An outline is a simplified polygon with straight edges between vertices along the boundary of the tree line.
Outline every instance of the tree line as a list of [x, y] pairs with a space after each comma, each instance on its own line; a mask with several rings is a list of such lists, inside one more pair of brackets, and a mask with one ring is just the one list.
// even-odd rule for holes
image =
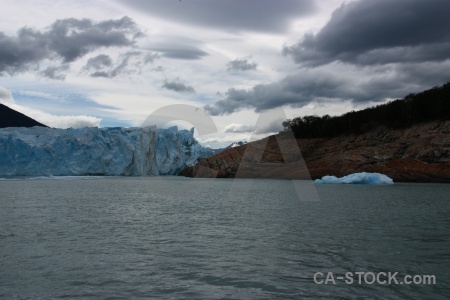
[[345, 134], [350, 134], [354, 133], [358, 134], [363, 133], [377, 126], [385, 126], [389, 128], [397, 129], [406, 128], [418, 123], [436, 120], [450, 120], [450, 82], [416, 94], [409, 94], [403, 99], [399, 99], [358, 111], [352, 111], [339, 116], [333, 116], [325, 115], [321, 117], [314, 115], [310, 115], [286, 120], [282, 124], [285, 131], [292, 130], [296, 138], [327, 138], [334, 137]]

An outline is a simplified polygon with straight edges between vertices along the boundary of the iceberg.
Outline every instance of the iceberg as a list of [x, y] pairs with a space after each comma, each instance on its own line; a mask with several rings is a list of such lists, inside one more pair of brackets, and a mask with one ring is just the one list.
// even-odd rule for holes
[[345, 176], [338, 178], [334, 176], [323, 176], [322, 179], [316, 179], [315, 182], [317, 184], [371, 184], [393, 184], [393, 180], [386, 175], [377, 173], [360, 172], [362, 173], [356, 173]]
[[176, 126], [166, 129], [160, 129], [153, 126], [141, 128], [123, 128], [119, 127], [107, 128], [90, 127], [75, 129], [60, 129], [39, 127], [25, 128], [6, 128], [0, 129], [0, 176], [135, 176], [158, 175], [177, 175], [184, 167], [193, 165], [203, 158], [210, 156], [212, 150], [202, 147], [194, 138], [194, 127], [190, 130], [179, 130]]

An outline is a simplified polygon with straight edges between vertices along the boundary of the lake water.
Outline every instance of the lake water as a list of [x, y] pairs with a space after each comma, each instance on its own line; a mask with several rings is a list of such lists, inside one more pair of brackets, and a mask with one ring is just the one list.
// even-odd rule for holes
[[[0, 180], [0, 299], [120, 299], [143, 298], [186, 299], [335, 299], [362, 298], [395, 299], [448, 299], [450, 292], [450, 184], [400, 184], [377, 186], [355, 185], [316, 185], [317, 193], [302, 193], [301, 187], [310, 188], [306, 182], [300, 182], [299, 198], [291, 181], [275, 180], [192, 179], [176, 177], [160, 178], [81, 178]], [[436, 285], [383, 284], [366, 282], [349, 284], [336, 279], [336, 284], [315, 284], [314, 277], [315, 272], [322, 272], [321, 280], [330, 272], [339, 277], [348, 272], [397, 272], [399, 282], [406, 275], [435, 275]]]

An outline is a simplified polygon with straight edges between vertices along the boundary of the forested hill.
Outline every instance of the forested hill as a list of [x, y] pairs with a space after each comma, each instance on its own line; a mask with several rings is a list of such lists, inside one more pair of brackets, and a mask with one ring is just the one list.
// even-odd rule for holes
[[408, 128], [415, 124], [438, 120], [450, 120], [450, 81], [444, 85], [427, 90], [417, 94], [411, 94], [402, 99], [400, 99], [358, 111], [352, 111], [342, 115], [333, 117], [326, 115], [320, 117], [315, 115], [293, 118], [295, 119], [283, 121], [283, 126], [285, 130], [292, 130], [297, 138], [327, 138], [336, 137], [345, 134], [361, 134], [379, 126], [383, 126], [394, 129], [401, 129]]
[[31, 118], [6, 106], [0, 103], [0, 128], [13, 127], [32, 127], [36, 126], [47, 127], [46, 125], [42, 124]]

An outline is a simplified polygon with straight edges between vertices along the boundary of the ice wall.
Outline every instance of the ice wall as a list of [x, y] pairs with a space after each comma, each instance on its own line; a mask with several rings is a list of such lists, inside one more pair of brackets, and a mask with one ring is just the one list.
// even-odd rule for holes
[[158, 129], [154, 127], [136, 128], [97, 128], [93, 127], [76, 129], [60, 129], [37, 127], [31, 128], [8, 128], [0, 129], [0, 175], [13, 176], [59, 176], [82, 175], [119, 175], [132, 176], [155, 175], [174, 175], [181, 171], [185, 166], [195, 164], [198, 160], [211, 154], [209, 150], [199, 145], [193, 136], [193, 130], [179, 130], [175, 127], [167, 129]]

